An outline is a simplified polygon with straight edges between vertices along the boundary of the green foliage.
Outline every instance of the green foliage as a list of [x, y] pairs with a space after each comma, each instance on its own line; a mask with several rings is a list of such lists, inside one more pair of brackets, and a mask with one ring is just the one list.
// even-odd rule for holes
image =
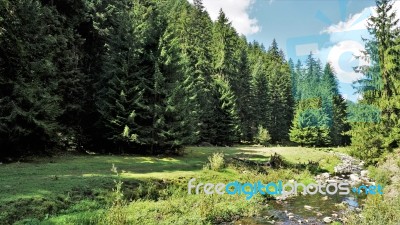
[[[399, 31], [396, 27], [398, 22], [395, 12], [391, 10], [393, 6], [393, 2], [385, 0], [380, 1], [376, 1], [377, 9], [377, 15], [372, 16], [369, 20], [368, 29], [372, 37], [371, 39], [365, 41], [366, 50], [361, 57], [370, 57], [371, 65], [357, 68], [357, 71], [363, 73], [364, 77], [356, 82], [358, 85], [358, 90], [363, 96], [362, 103], [372, 105], [364, 108], [376, 108], [375, 113], [369, 113], [365, 115], [359, 115], [368, 119], [372, 119], [375, 124], [361, 124], [359, 119], [353, 126], [353, 130], [350, 132], [352, 136], [353, 153], [359, 157], [367, 159], [370, 163], [374, 163], [385, 151], [398, 147], [400, 142], [399, 131], [399, 119], [400, 112], [398, 92], [400, 83], [398, 75], [399, 62], [398, 57], [399, 41]], [[363, 132], [372, 132], [367, 134]]]
[[384, 142], [384, 136], [381, 134], [384, 133], [386, 128], [382, 127], [381, 124], [372, 123], [357, 123], [352, 125], [352, 130], [349, 132], [352, 137], [351, 154], [365, 160], [367, 164], [372, 164], [376, 163], [378, 159], [384, 151], [382, 147]]
[[273, 142], [281, 142], [289, 139], [288, 135], [293, 117], [293, 112], [294, 102], [292, 94], [291, 79], [291, 74], [289, 65], [285, 59], [283, 52], [279, 50], [276, 42], [274, 39], [265, 57], [268, 61], [266, 74], [268, 79], [268, 111], [269, 115], [267, 116], [266, 127], [270, 133]]
[[385, 169], [378, 167], [373, 166], [369, 166], [368, 169], [369, 172], [371, 177], [373, 177], [376, 181], [377, 183], [383, 186], [390, 185], [391, 183], [391, 178], [393, 174], [389, 171], [386, 169]]
[[31, 0], [27, 1], [1, 1], [0, 8], [2, 14], [0, 22], [1, 35], [0, 44], [0, 143], [3, 147], [0, 156], [20, 155], [32, 151], [44, 152], [47, 146], [51, 147], [58, 139], [57, 133], [61, 131], [61, 126], [56, 120], [63, 112], [59, 103], [62, 99], [58, 94], [58, 73], [60, 69], [56, 63], [58, 51], [63, 51], [63, 37], [58, 35], [61, 19], [52, 8], [43, 6], [37, 1]]
[[224, 146], [227, 145], [231, 145], [238, 141], [238, 130], [239, 132], [238, 123], [238, 118], [236, 105], [235, 101], [235, 97], [230, 87], [229, 83], [222, 78], [217, 77], [214, 81], [215, 88], [214, 92], [215, 102], [214, 114], [215, 120], [215, 124], [210, 128], [214, 129], [215, 135], [212, 139], [211, 143]]
[[122, 189], [123, 182], [122, 182], [119, 174], [116, 167], [113, 165], [111, 171], [117, 175], [118, 180], [114, 180], [115, 186], [113, 190], [113, 197], [114, 199], [112, 205], [105, 214], [103, 221], [104, 224], [117, 225], [122, 225], [129, 224], [127, 220], [127, 216], [124, 212], [123, 210], [126, 205], [126, 204], [123, 198], [124, 196]]
[[302, 145], [311, 146], [323, 146], [328, 145], [330, 140], [329, 133], [329, 129], [325, 127], [304, 127], [306, 128], [292, 129], [290, 135], [292, 141], [298, 143]]
[[350, 129], [347, 119], [347, 106], [344, 99], [340, 94], [338, 88], [338, 83], [332, 67], [328, 62], [323, 70], [321, 63], [310, 54], [307, 59], [305, 68], [303, 68], [300, 61], [297, 63], [296, 68], [292, 68], [292, 80], [295, 80], [296, 88], [293, 89], [297, 103], [295, 114], [290, 132], [290, 140], [303, 145], [327, 146], [332, 145], [337, 146], [349, 144], [349, 138], [344, 133]]
[[208, 157], [208, 163], [203, 167], [206, 169], [210, 169], [214, 171], [218, 171], [222, 170], [225, 166], [225, 161], [224, 157], [225, 157], [223, 153], [213, 153], [212, 155]]
[[378, 225], [392, 225], [399, 224], [400, 222], [398, 215], [400, 212], [400, 198], [398, 197], [391, 199], [386, 199], [380, 195], [372, 195], [368, 197], [365, 206], [362, 212], [362, 217], [356, 214], [351, 214], [347, 223], [353, 225], [360, 224], [373, 225], [377, 224]]
[[330, 144], [331, 140], [327, 115], [323, 111], [322, 109], [318, 107], [321, 104], [319, 99], [312, 99], [305, 101], [298, 103], [298, 110], [295, 115], [292, 128], [290, 134], [291, 141], [298, 143], [302, 145], [314, 146], [325, 146]]
[[[57, 145], [60, 149], [123, 153], [176, 153], [186, 145], [207, 142], [214, 145], [229, 146], [242, 141], [250, 142], [256, 139], [264, 144], [286, 142], [289, 138], [308, 145], [342, 145], [348, 142], [343, 134], [349, 128], [344, 118], [347, 112], [344, 100], [339, 93], [334, 71], [329, 64], [323, 68], [320, 62], [309, 55], [304, 69], [300, 63], [287, 62], [275, 39], [267, 50], [258, 42], [248, 43], [245, 37], [238, 34], [222, 10], [213, 23], [200, 0], [194, 1], [193, 5], [184, 0], [172, 1], [145, 0], [99, 1], [30, 1], [2, 1], [0, 5], [2, 13], [0, 20], [0, 142], [7, 150], [2, 150], [1, 156], [18, 155], [52, 149]], [[397, 113], [386, 113], [385, 124], [393, 128], [384, 140], [383, 146], [396, 146], [399, 130]], [[398, 46], [389, 40], [390, 45], [386, 53], [387, 74], [398, 74], [397, 60]], [[382, 101], [381, 112], [398, 110], [397, 97], [390, 101]], [[309, 99], [318, 99], [318, 106], [308, 105]], [[259, 127], [266, 128], [270, 137], [264, 133], [259, 134]], [[396, 80], [387, 78], [385, 82]]]
[[257, 143], [262, 145], [264, 146], [268, 146], [270, 144], [271, 138], [271, 137], [267, 129], [262, 127], [261, 124], [258, 128], [258, 133], [255, 139]]
[[260, 125], [268, 129], [271, 136], [271, 142], [274, 143], [288, 140], [288, 134], [293, 114], [293, 109], [294, 103], [292, 93], [291, 73], [289, 65], [285, 59], [283, 53], [279, 49], [274, 39], [268, 51], [265, 51], [264, 47], [255, 41], [249, 45], [248, 56], [250, 64], [251, 78], [249, 86], [250, 90], [250, 102], [248, 109], [251, 113], [249, 121], [251, 125], [252, 136], [256, 137], [258, 130], [257, 130]]

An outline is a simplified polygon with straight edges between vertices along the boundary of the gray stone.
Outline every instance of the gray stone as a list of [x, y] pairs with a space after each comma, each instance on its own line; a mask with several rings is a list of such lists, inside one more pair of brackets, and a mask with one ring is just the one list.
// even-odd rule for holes
[[351, 181], [355, 182], [355, 183], [360, 181], [360, 179], [358, 175], [356, 174], [350, 174], [349, 178], [350, 178]]
[[366, 170], [362, 170], [361, 173], [361, 177], [368, 177], [369, 172]]
[[325, 223], [331, 223], [332, 221], [331, 217], [324, 217], [323, 220]]
[[330, 176], [330, 174], [326, 172], [327, 173], [323, 173], [321, 174], [321, 178], [328, 179]]

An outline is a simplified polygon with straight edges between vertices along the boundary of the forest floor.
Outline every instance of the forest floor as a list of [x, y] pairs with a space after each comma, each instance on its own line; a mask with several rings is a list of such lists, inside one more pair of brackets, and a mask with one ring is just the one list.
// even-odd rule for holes
[[[341, 161], [330, 152], [335, 151], [346, 152], [344, 148], [265, 147], [255, 146], [236, 146], [234, 147], [187, 147], [183, 156], [139, 156], [133, 155], [119, 156], [109, 155], [67, 156], [43, 158], [34, 158], [28, 161], [0, 165], [0, 224], [75, 224], [132, 224], [132, 220], [139, 224], [203, 224], [230, 221], [246, 216], [251, 216], [257, 213], [260, 203], [266, 200], [265, 196], [257, 195], [247, 202], [244, 196], [236, 195], [188, 195], [187, 185], [190, 178], [197, 178], [196, 183], [205, 182], [215, 183], [236, 181], [245, 182], [254, 182], [260, 180], [274, 181], [279, 180], [285, 181], [293, 179], [307, 184], [313, 182], [315, 173], [324, 172], [333, 172], [333, 167]], [[224, 153], [224, 166], [217, 170], [205, 169], [210, 157], [217, 152]], [[275, 153], [282, 156], [286, 166], [274, 169], [262, 166]], [[306, 165], [311, 161], [318, 162], [318, 168], [311, 168]], [[255, 162], [256, 167], [250, 163], [242, 163], [233, 159], [240, 159], [246, 162]], [[118, 175], [110, 170], [114, 164], [117, 169]], [[119, 191], [118, 181], [123, 182]]]

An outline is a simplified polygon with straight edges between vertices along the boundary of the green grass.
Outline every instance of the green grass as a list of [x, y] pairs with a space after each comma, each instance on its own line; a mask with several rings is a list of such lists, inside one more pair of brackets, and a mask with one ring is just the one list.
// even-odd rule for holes
[[[254, 203], [263, 200], [256, 197], [254, 201], [246, 201], [243, 196], [213, 196], [208, 200], [204, 200], [204, 196], [187, 196], [187, 181], [193, 176], [199, 181], [218, 183], [236, 180], [244, 182], [261, 180], [272, 181], [293, 179], [307, 183], [312, 182], [313, 175], [308, 170], [280, 169], [275, 170], [269, 169], [267, 175], [256, 173], [250, 168], [239, 168], [230, 166], [219, 171], [203, 170], [203, 166], [207, 163], [209, 156], [216, 152], [223, 152], [227, 159], [234, 156], [253, 160], [262, 161], [268, 160], [271, 154], [278, 153], [289, 163], [306, 163], [310, 160], [320, 162], [320, 167], [331, 172], [339, 160], [327, 152], [309, 148], [283, 147], [270, 147], [239, 146], [237, 147], [188, 147], [184, 156], [171, 157], [163, 156], [158, 157], [142, 156], [64, 156], [55, 158], [40, 158], [27, 163], [0, 164], [0, 224], [9, 223], [24, 219], [33, 224], [37, 221], [45, 219], [43, 224], [74, 224], [70, 221], [85, 224], [95, 224], [99, 222], [99, 218], [107, 212], [113, 200], [111, 191], [114, 186], [115, 175], [111, 171], [111, 165], [115, 164], [123, 181], [125, 199], [134, 201], [124, 207], [130, 220], [150, 224], [156, 221], [167, 221], [169, 217], [171, 223], [190, 223], [197, 220], [206, 223], [213, 221], [225, 221], [239, 216], [248, 215], [256, 212]], [[218, 201], [213, 210], [205, 206], [211, 203], [201, 201]], [[165, 209], [165, 205], [177, 206], [184, 204], [182, 208]], [[193, 211], [201, 203], [205, 208]]]
[[[334, 166], [338, 164], [340, 161], [339, 159], [331, 154], [327, 151], [322, 151], [325, 149], [320, 149], [301, 147], [243, 147], [241, 152], [245, 152], [244, 155], [257, 160], [264, 160], [275, 153], [282, 155], [288, 162], [293, 164], [298, 163], [307, 163], [310, 161], [319, 162], [321, 168], [326, 170], [330, 172], [334, 172]], [[333, 151], [341, 148], [334, 148]]]
[[400, 224], [400, 186], [398, 181], [400, 180], [399, 174], [400, 172], [400, 149], [398, 149], [393, 152], [383, 157], [381, 157], [380, 162], [377, 166], [369, 166], [370, 177], [374, 179], [377, 184], [383, 185], [383, 195], [368, 195], [361, 214], [351, 213], [349, 215], [349, 219], [348, 224], [353, 225], [359, 224], [376, 225], [396, 225]]

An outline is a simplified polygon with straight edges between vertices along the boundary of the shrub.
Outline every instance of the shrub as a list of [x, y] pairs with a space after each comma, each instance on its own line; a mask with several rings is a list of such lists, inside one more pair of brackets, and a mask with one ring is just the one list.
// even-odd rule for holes
[[225, 167], [225, 163], [224, 154], [222, 153], [213, 153], [213, 155], [208, 157], [208, 161], [209, 161], [204, 167], [204, 169], [210, 169], [215, 171], [219, 171], [223, 168]]
[[363, 123], [353, 123], [352, 126], [352, 130], [348, 132], [351, 136], [351, 140], [352, 144], [350, 154], [363, 160], [368, 165], [372, 165], [377, 163], [379, 159], [384, 153], [386, 150], [384, 145], [385, 139], [385, 129], [381, 124]]
[[270, 141], [271, 141], [271, 137], [267, 129], [261, 126], [259, 126], [257, 135], [255, 139], [256, 143], [260, 144], [264, 146], [268, 146]]
[[369, 195], [366, 202], [365, 206], [361, 214], [361, 216], [353, 212], [348, 216], [347, 224], [352, 225], [360, 224], [373, 225], [396, 225], [400, 223], [400, 217], [398, 216], [400, 212], [400, 196], [393, 199], [386, 199], [380, 195]]
[[391, 182], [391, 177], [392, 175], [389, 170], [384, 169], [379, 167], [378, 168], [373, 166], [369, 166], [368, 169], [370, 173], [370, 176], [375, 179], [377, 183], [384, 185], [389, 185]]

